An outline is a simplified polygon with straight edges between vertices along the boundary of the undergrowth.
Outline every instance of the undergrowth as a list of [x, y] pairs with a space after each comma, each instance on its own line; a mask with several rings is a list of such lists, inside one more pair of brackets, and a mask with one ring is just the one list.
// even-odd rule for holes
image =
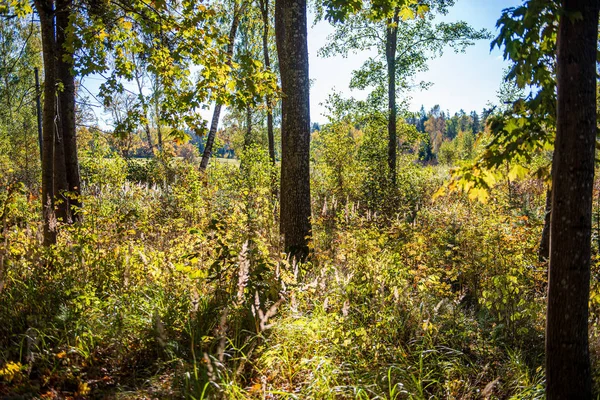
[[[538, 261], [536, 251], [543, 221], [543, 186], [533, 179], [494, 188], [488, 204], [475, 203], [461, 194], [448, 194], [432, 202], [432, 195], [446, 176], [443, 167], [419, 167], [409, 156], [400, 159], [398, 188], [391, 188], [352, 176], [353, 180], [331, 179], [336, 168], [316, 166], [313, 182], [313, 234], [311, 262], [299, 265], [285, 258], [280, 243], [272, 166], [265, 152], [252, 148], [244, 154], [240, 165], [215, 163], [206, 176], [186, 161], [171, 159], [144, 167], [152, 170], [132, 175], [126, 162], [114, 155], [90, 156], [81, 162], [86, 183], [80, 224], [59, 225], [59, 245], [47, 250], [40, 246], [39, 201], [24, 186], [5, 181], [0, 195], [3, 240], [0, 251], [0, 398], [52, 398], [395, 399], [544, 398], [543, 337], [546, 265]], [[372, 207], [362, 196], [375, 190], [385, 200]], [[592, 287], [592, 316], [598, 314], [597, 288]], [[163, 177], [148, 181], [145, 174]], [[590, 335], [598, 337], [593, 323]]]

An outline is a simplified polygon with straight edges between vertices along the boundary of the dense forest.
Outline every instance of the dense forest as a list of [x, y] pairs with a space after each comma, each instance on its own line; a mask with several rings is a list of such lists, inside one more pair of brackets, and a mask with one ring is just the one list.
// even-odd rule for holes
[[[496, 28], [482, 29], [448, 18], [456, 0], [0, 0], [0, 399], [591, 399], [600, 396], [600, 179], [595, 174], [598, 125], [598, 0], [527, 0], [498, 14]], [[508, 65], [495, 98], [484, 109], [449, 112], [450, 103], [410, 112], [410, 93], [431, 86], [417, 79], [433, 60], [448, 52], [462, 53], [480, 41], [501, 52]], [[309, 67], [308, 33], [312, 19], [329, 23], [332, 31], [317, 56], [349, 58], [367, 50], [369, 57], [352, 74], [348, 90], [331, 92], [325, 104], [326, 122], [311, 120], [310, 94], [314, 88]], [[348, 96], [350, 88], [367, 94], [361, 99]]]

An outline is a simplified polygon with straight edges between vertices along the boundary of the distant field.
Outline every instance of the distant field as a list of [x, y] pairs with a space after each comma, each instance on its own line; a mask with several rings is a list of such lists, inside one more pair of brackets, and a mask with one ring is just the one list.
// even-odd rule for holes
[[[223, 158], [215, 157], [210, 161], [215, 160], [220, 163], [227, 164], [232, 164], [239, 165], [239, 159], [229, 158]], [[136, 157], [129, 160], [144, 163], [149, 161], [152, 159], [149, 157]], [[176, 157], [174, 158], [182, 159], [182, 157]], [[197, 162], [199, 164], [200, 160], [199, 158]]]
[[214, 158], [217, 162], [227, 164], [232, 164], [239, 165], [239, 159], [229, 158]]

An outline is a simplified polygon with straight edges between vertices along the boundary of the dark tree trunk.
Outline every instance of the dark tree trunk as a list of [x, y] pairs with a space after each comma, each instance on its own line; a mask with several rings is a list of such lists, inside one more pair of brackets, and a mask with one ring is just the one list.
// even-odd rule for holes
[[396, 130], [397, 111], [396, 102], [396, 84], [395, 80], [396, 64], [397, 34], [397, 29], [399, 21], [398, 10], [396, 10], [393, 18], [387, 20], [388, 25], [386, 31], [386, 57], [388, 73], [388, 164], [391, 183], [395, 188], [396, 180], [397, 137]]
[[[69, 187], [67, 178], [66, 161], [65, 157], [64, 122], [62, 119], [63, 98], [64, 100], [63, 92], [56, 87], [55, 92], [57, 107], [53, 112], [53, 116], [55, 120], [54, 157], [54, 183], [55, 205], [56, 218], [66, 223], [69, 219], [69, 203], [67, 194]], [[63, 73], [60, 69], [64, 62], [59, 58], [62, 56], [62, 43], [57, 42], [59, 38], [55, 31], [64, 28], [59, 25], [59, 17], [61, 1], [57, 0], [55, 11], [53, 17], [55, 20], [55, 29], [52, 39], [55, 42], [53, 48], [54, 52], [50, 57], [56, 66], [55, 73], [56, 82], [61, 82]], [[63, 39], [65, 35], [61, 35]]]
[[[201, 170], [205, 170], [208, 166], [209, 161], [212, 154], [213, 146], [218, 126], [222, 105], [220, 104], [216, 104], [214, 109], [210, 127], [200, 165]], [[245, 1], [236, 11], [235, 9], [228, 38], [228, 42], [226, 51], [227, 61], [227, 65], [231, 66], [234, 48], [234, 44], [241, 17], [245, 10], [247, 4]]]
[[[591, 222], [596, 132], [596, 62], [599, 0], [562, 0], [564, 14], [560, 18], [557, 48], [557, 131], [552, 170], [553, 183], [552, 192], [551, 236], [546, 333], [546, 382], [548, 399], [591, 399], [591, 376], [588, 341], [588, 311], [591, 247]], [[578, 14], [578, 18], [570, 17]]]
[[552, 197], [552, 193], [551, 189], [547, 189], [546, 194], [545, 211], [544, 224], [540, 241], [540, 244], [538, 252], [538, 258], [540, 262], [544, 262], [548, 260], [550, 255], [550, 227], [551, 215]]
[[44, 67], [44, 97], [42, 123], [43, 146], [42, 151], [42, 195], [43, 225], [43, 245], [48, 246], [56, 243], [56, 217], [54, 211], [54, 149], [55, 129], [56, 89], [55, 38], [54, 34], [55, 28], [53, 2], [44, 0], [36, 0], [35, 4], [40, 20]]
[[[267, 115], [267, 132], [268, 138], [269, 154], [272, 164], [276, 164], [275, 151], [274, 133], [273, 122], [273, 116], [272, 109], [268, 106]], [[270, 96], [266, 95], [266, 99], [267, 105], [271, 102]]]
[[[57, 219], [63, 222], [69, 221], [68, 214], [68, 186], [65, 156], [65, 152], [63, 126], [63, 122], [60, 115], [57, 111], [62, 108], [62, 98], [61, 94], [55, 87], [55, 94], [57, 107], [53, 112], [53, 117], [55, 121], [54, 152], [54, 183], [55, 205], [55, 211]], [[52, 58], [56, 61], [56, 65], [58, 68], [58, 47], [55, 41], [56, 56]], [[60, 79], [60, 73], [57, 67], [56, 72], [57, 83]]]
[[[269, 0], [260, 0], [261, 11], [263, 23], [263, 48], [265, 67], [266, 70], [270, 71], [271, 67], [268, 44], [269, 30]], [[267, 131], [269, 151], [269, 155], [272, 163], [275, 164], [275, 151], [274, 136], [273, 117], [271, 96], [267, 94], [265, 98], [267, 113]]]
[[76, 213], [76, 208], [81, 207], [80, 197], [81, 191], [80, 175], [77, 150], [75, 110], [75, 97], [76, 93], [73, 66], [73, 52], [68, 49], [67, 37], [68, 31], [71, 25], [70, 20], [73, 5], [71, 0], [57, 0], [56, 25], [57, 49], [58, 53], [57, 62], [58, 77], [63, 85], [63, 91], [59, 93], [59, 103], [60, 121], [64, 151], [64, 159], [67, 185], [69, 193], [73, 196], [67, 196], [67, 220], [72, 220]]
[[280, 230], [284, 237], [285, 250], [293, 257], [302, 260], [308, 255], [308, 244], [311, 228], [310, 178], [309, 174], [310, 124], [309, 93], [309, 67], [308, 60], [306, 0], [276, 0], [275, 19], [276, 38], [283, 95], [282, 104], [282, 148], [281, 171]]
[[34, 70], [35, 79], [36, 101], [37, 126], [38, 130], [38, 138], [40, 157], [40, 163], [44, 162], [43, 161], [43, 145], [42, 122], [42, 116], [41, 97], [41, 93], [39, 79], [39, 69], [36, 67]]
[[214, 143], [222, 106], [221, 104], [216, 104], [214, 109], [210, 128], [204, 150], [200, 165], [200, 168], [204, 170], [207, 168], [209, 160], [212, 155], [212, 150]]

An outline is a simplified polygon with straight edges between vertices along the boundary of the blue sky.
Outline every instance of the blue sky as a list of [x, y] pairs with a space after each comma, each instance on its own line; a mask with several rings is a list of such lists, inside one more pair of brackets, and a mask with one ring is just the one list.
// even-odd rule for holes
[[[462, 109], [468, 112], [475, 110], [479, 113], [489, 102], [496, 103], [496, 94], [501, 82], [504, 68], [508, 65], [502, 58], [501, 53], [497, 48], [491, 52], [489, 40], [483, 40], [468, 48], [465, 53], [456, 54], [449, 48], [442, 57], [429, 61], [429, 71], [417, 75], [415, 82], [426, 81], [434, 84], [426, 91], [415, 90], [411, 94], [410, 111], [418, 111], [423, 104], [427, 111], [437, 104], [452, 113]], [[371, 53], [366, 52], [350, 55], [347, 59], [340, 56], [327, 58], [317, 57], [317, 52], [326, 42], [328, 35], [333, 32], [333, 26], [323, 21], [311, 27], [313, 16], [309, 15], [309, 55], [310, 77], [313, 82], [311, 88], [311, 121], [323, 123], [328, 121], [323, 114], [325, 110], [322, 104], [334, 89], [349, 97], [364, 98], [367, 92], [350, 91], [348, 87], [352, 71], [359, 68]], [[521, 4], [521, 0], [456, 0], [456, 4], [442, 20], [446, 22], [464, 20], [477, 29], [485, 28], [496, 34], [495, 21], [500, 17], [502, 9]], [[96, 92], [102, 79], [98, 77], [87, 77], [84, 84], [92, 92]], [[108, 128], [107, 114], [95, 109], [101, 127]], [[201, 111], [201, 115], [208, 121], [212, 115], [212, 108]]]
[[[417, 75], [416, 81], [430, 81], [434, 85], [425, 91], [414, 90], [411, 94], [411, 111], [418, 111], [423, 104], [427, 111], [436, 104], [453, 113], [461, 109], [466, 111], [477, 110], [479, 113], [488, 102], [496, 102], [496, 94], [501, 82], [504, 68], [508, 65], [502, 58], [501, 52], [497, 49], [490, 53], [490, 44], [488, 40], [483, 40], [468, 48], [465, 53], [456, 54], [449, 48], [442, 57], [429, 61], [429, 71]], [[327, 122], [323, 115], [324, 107], [319, 104], [324, 102], [333, 89], [357, 98], [364, 98], [365, 93], [350, 91], [348, 87], [352, 70], [358, 69], [370, 53], [352, 55], [347, 58], [335, 57], [324, 59], [317, 57], [316, 53], [326, 42], [327, 35], [332, 32], [332, 27], [327, 22], [321, 22], [309, 29], [309, 51], [310, 77], [314, 80], [311, 90], [311, 120], [318, 122]], [[496, 34], [495, 21], [500, 17], [502, 9], [521, 4], [521, 0], [457, 0], [456, 4], [443, 19], [446, 22], [464, 20], [477, 29], [485, 28]]]

